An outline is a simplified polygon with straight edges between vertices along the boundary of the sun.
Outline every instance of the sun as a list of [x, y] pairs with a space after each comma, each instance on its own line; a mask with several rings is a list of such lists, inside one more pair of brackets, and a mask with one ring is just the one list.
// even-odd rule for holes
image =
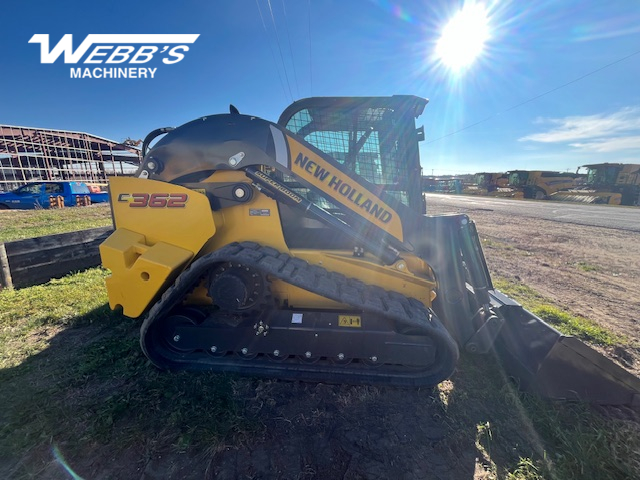
[[466, 3], [462, 9], [455, 14], [443, 29], [435, 50], [436, 57], [447, 67], [454, 71], [459, 71], [471, 65], [476, 59], [482, 55], [486, 43], [490, 36], [489, 16], [485, 6], [479, 3]]

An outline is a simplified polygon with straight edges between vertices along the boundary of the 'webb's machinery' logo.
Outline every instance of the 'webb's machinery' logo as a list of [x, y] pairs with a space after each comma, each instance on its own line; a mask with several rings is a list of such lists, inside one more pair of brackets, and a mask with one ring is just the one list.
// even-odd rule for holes
[[159, 67], [139, 66], [150, 63], [156, 55], [161, 59], [163, 64], [170, 65], [180, 62], [189, 50], [189, 44], [193, 44], [200, 34], [89, 34], [74, 52], [72, 34], [65, 34], [51, 50], [49, 46], [49, 34], [34, 34], [28, 43], [40, 43], [40, 63], [45, 64], [52, 64], [63, 54], [65, 64], [80, 64], [84, 67], [70, 67], [70, 78], [154, 78]]

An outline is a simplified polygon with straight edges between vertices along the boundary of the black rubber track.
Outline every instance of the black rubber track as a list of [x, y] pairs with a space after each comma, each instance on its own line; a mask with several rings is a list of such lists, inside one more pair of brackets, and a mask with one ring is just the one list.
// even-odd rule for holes
[[[411, 386], [433, 386], [447, 378], [453, 373], [459, 354], [457, 345], [434, 313], [417, 300], [339, 274], [253, 242], [243, 242], [230, 244], [193, 262], [164, 293], [161, 299], [152, 307], [141, 328], [141, 346], [148, 358], [159, 368], [227, 371], [248, 375], [339, 383]], [[431, 338], [436, 346], [435, 362], [427, 368], [389, 369], [358, 364], [346, 366], [327, 364], [310, 364], [302, 362], [271, 362], [262, 358], [251, 360], [213, 357], [205, 354], [195, 355], [179, 355], [161, 347], [162, 322], [180, 302], [215, 265], [223, 262], [237, 262], [291, 284], [335, 301], [350, 305], [353, 309], [376, 313]]]

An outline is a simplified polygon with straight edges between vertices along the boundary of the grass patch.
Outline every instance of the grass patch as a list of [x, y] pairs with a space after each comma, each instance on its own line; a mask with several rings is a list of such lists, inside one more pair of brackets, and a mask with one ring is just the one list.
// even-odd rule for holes
[[507, 295], [512, 297], [529, 309], [544, 303], [548, 303], [546, 299], [540, 294], [527, 285], [508, 280], [504, 278], [493, 277], [493, 286]]
[[0, 368], [12, 367], [20, 363], [29, 356], [38, 353], [47, 346], [50, 334], [68, 326], [91, 323], [95, 321], [110, 318], [111, 313], [106, 304], [107, 298], [104, 286], [105, 271], [99, 268], [94, 268], [81, 273], [53, 280], [46, 284], [23, 289], [10, 289], [0, 290]]
[[481, 243], [484, 248], [489, 248], [505, 250], [514, 250], [514, 247], [504, 242], [487, 237], [482, 237]]
[[595, 272], [600, 271], [600, 268], [594, 265], [590, 264], [586, 262], [579, 262], [575, 264], [577, 268], [585, 272]]
[[75, 207], [59, 209], [19, 210], [0, 210], [0, 242], [5, 242], [54, 234], [71, 232], [93, 228], [111, 226], [112, 224], [110, 208], [108, 204], [98, 204], [88, 207]]
[[478, 362], [478, 356], [464, 354], [452, 379], [453, 385], [448, 397], [447, 416], [455, 431], [462, 431], [464, 425], [475, 425], [474, 439], [479, 459], [487, 474], [486, 478], [503, 478], [511, 480], [568, 480], [575, 479], [606, 480], [640, 478], [640, 425], [632, 419], [611, 418], [604, 410], [596, 410], [585, 404], [566, 402], [552, 402], [530, 394], [519, 392], [507, 377], [503, 375], [499, 363], [489, 357], [484, 357]]
[[[521, 395], [522, 404], [538, 435], [545, 439], [548, 448], [545, 452], [546, 466], [539, 462], [537, 474], [545, 470], [544, 478], [559, 479], [618, 479], [637, 478], [640, 471], [640, 426], [631, 420], [622, 420], [601, 415], [595, 412], [588, 406], [583, 404], [561, 403], [553, 404], [531, 395]], [[525, 463], [523, 472], [530, 476], [534, 473]], [[525, 475], [523, 478], [539, 478]]]
[[620, 335], [614, 333], [600, 326], [593, 321], [579, 316], [575, 316], [563, 311], [556, 307], [548, 305], [541, 305], [533, 308], [533, 313], [554, 326], [564, 333], [572, 335], [593, 343], [605, 346], [611, 346], [620, 345], [628, 343], [628, 339]]
[[[210, 447], [231, 431], [251, 431], [250, 423], [240, 416], [233, 394], [233, 377], [208, 373], [162, 372], [150, 365], [139, 346], [139, 321], [119, 316], [108, 309], [104, 284], [105, 271], [96, 268], [39, 286], [16, 290], [0, 291], [0, 466], [13, 463], [36, 450], [62, 444], [68, 461], [91, 454], [91, 449], [107, 444], [115, 452], [150, 444], [157, 448], [179, 452], [192, 447], [202, 449]], [[15, 478], [33, 475], [29, 462], [25, 463]]]
[[521, 457], [516, 468], [515, 468], [513, 472], [508, 472], [506, 476], [507, 480], [543, 480], [544, 478], [542, 475], [541, 469], [537, 466], [536, 462], [530, 458], [523, 458]]
[[602, 327], [592, 320], [579, 316], [574, 315], [552, 304], [552, 302], [528, 286], [499, 278], [494, 280], [494, 287], [516, 300], [533, 313], [552, 325], [564, 334], [576, 336], [581, 339], [598, 345], [609, 346], [624, 345], [629, 343], [629, 339], [622, 335], [616, 334]]

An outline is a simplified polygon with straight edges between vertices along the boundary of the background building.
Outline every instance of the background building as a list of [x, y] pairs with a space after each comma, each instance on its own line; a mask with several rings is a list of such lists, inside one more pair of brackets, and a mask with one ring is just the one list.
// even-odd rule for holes
[[137, 169], [141, 160], [141, 149], [133, 145], [140, 142], [131, 142], [121, 143], [86, 133], [5, 125], [0, 125], [0, 191], [7, 191], [31, 181], [54, 180], [76, 180], [99, 184], [106, 184], [108, 175], [132, 175]]

